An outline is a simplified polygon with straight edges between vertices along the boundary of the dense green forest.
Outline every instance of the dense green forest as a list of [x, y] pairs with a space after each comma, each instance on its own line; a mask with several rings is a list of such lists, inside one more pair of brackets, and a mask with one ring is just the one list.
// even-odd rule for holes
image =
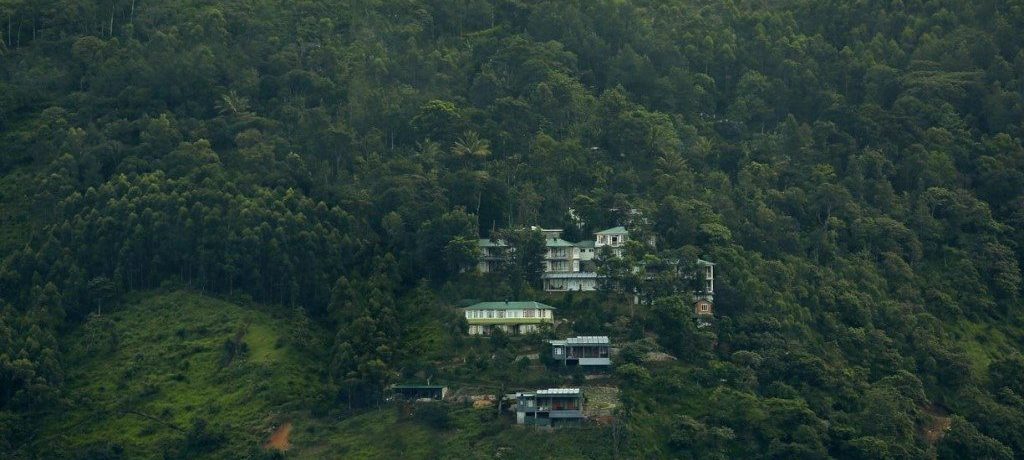
[[[1024, 3], [1019, 0], [725, 0], [0, 0], [0, 458], [481, 457], [528, 455], [587, 458], [1024, 458], [1024, 299]], [[622, 345], [613, 379], [622, 394], [614, 425], [534, 434], [503, 424], [498, 415], [455, 406], [406, 417], [383, 404], [383, 389], [391, 383], [428, 377], [500, 391], [555, 382], [556, 378], [515, 357], [542, 337], [469, 339], [455, 307], [461, 300], [511, 298], [548, 301], [568, 320], [556, 333], [608, 334]], [[564, 227], [573, 241], [615, 224], [654, 239], [656, 247], [635, 244], [620, 266], [603, 267], [618, 283], [593, 295], [542, 293], [528, 259], [498, 274], [476, 274], [477, 237], [530, 238], [516, 230], [531, 225]], [[698, 330], [674, 280], [629, 281], [630, 262], [700, 258], [716, 262], [715, 324]], [[283, 454], [261, 448], [263, 431], [281, 418], [296, 420], [295, 449]], [[679, 360], [654, 364], [639, 357], [654, 349]], [[651, 301], [630, 306], [635, 288]]]

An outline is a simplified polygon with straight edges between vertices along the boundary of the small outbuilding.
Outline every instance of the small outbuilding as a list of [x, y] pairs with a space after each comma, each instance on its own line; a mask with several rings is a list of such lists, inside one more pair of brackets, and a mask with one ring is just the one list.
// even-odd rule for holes
[[714, 312], [713, 305], [711, 301], [705, 298], [698, 298], [694, 303], [694, 311], [696, 315], [701, 316], [713, 316]]
[[439, 385], [400, 384], [399, 384], [390, 386], [391, 395], [395, 399], [411, 401], [435, 400], [439, 401], [445, 399], [448, 391], [447, 387]]

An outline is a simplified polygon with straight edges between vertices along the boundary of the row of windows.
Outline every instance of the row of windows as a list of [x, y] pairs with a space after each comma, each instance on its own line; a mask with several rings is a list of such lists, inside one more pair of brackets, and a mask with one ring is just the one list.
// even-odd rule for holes
[[[549, 267], [549, 271], [569, 271], [570, 265], [565, 261], [554, 261], [548, 263], [550, 268]], [[572, 265], [578, 272], [578, 263]]]
[[561, 248], [557, 249], [548, 249], [548, 258], [563, 258], [567, 257], [567, 252], [565, 248]]
[[498, 325], [494, 326], [484, 325], [471, 325], [468, 331], [470, 335], [490, 335], [495, 328], [500, 329], [504, 332], [510, 334], [525, 334], [537, 332], [540, 329], [535, 325], [521, 325], [517, 326], [513, 325]]
[[466, 318], [469, 319], [518, 318], [551, 318], [549, 310], [526, 309], [524, 310], [470, 310], [466, 311]]
[[602, 235], [598, 235], [597, 243], [600, 244], [617, 245], [621, 242], [625, 242], [626, 238], [625, 236], [612, 235], [610, 236]]

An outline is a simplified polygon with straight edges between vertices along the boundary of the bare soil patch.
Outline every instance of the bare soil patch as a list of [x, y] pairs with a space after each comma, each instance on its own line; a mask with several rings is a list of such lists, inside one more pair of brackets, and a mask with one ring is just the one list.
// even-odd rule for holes
[[291, 446], [289, 439], [293, 426], [291, 422], [287, 422], [278, 427], [271, 435], [268, 441], [262, 446], [266, 449], [272, 449], [280, 451], [287, 451]]

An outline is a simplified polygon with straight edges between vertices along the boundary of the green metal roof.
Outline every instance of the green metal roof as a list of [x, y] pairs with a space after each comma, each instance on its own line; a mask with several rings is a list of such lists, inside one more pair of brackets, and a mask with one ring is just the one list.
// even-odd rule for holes
[[576, 246], [572, 243], [567, 241], [560, 238], [548, 238], [545, 243], [547, 247], [573, 247]]
[[593, 240], [585, 240], [577, 243], [576, 244], [577, 247], [582, 248], [595, 248], [595, 241]]
[[629, 233], [623, 226], [618, 226], [616, 227], [597, 232], [596, 234], [599, 235], [614, 234], [618, 234]]
[[501, 310], [534, 308], [535, 309], [553, 310], [556, 308], [534, 301], [510, 301], [504, 302], [499, 301], [495, 302], [482, 302], [466, 307], [469, 310]]
[[502, 240], [493, 241], [489, 239], [478, 239], [478, 246], [483, 247], [504, 247], [508, 245]]

